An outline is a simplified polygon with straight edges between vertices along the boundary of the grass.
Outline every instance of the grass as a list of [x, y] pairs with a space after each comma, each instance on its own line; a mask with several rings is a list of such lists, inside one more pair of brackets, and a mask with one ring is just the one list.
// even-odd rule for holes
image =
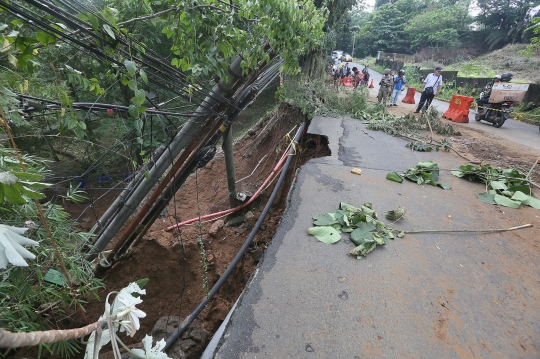
[[530, 103], [523, 103], [514, 107], [514, 114], [516, 119], [526, 119], [530, 121], [534, 121], [540, 124], [540, 107], [538, 107], [534, 108], [534, 104]]

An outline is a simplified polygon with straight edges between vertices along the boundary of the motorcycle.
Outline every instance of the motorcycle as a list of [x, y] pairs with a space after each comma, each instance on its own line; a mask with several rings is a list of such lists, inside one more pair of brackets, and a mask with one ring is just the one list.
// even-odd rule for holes
[[[513, 103], [512, 101], [507, 101], [498, 103], [490, 104], [486, 104], [483, 112], [475, 113], [475, 120], [479, 122], [483, 120], [484, 121], [492, 123], [496, 128], [500, 128], [504, 123], [510, 116], [510, 113], [514, 111], [511, 107]], [[481, 112], [481, 109], [477, 110]]]
[[[513, 112], [512, 105], [514, 101], [507, 101], [496, 103], [488, 103], [483, 106], [485, 108], [479, 108], [477, 113], [475, 116], [475, 121], [484, 121], [492, 123], [496, 128], [500, 128], [509, 117], [511, 112]], [[510, 82], [513, 76], [511, 73], [504, 73], [499, 76], [498, 77], [501, 83]], [[480, 93], [480, 98], [485, 98], [484, 92]]]

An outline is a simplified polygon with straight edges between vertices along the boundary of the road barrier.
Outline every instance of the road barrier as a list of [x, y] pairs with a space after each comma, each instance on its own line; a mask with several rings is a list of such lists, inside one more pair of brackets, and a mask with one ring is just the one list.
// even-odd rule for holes
[[416, 88], [411, 88], [410, 86], [407, 90], [406, 96], [403, 98], [402, 102], [411, 104], [415, 104], [415, 101], [414, 96], [416, 92]]
[[450, 101], [450, 105], [448, 109], [444, 114], [443, 117], [453, 121], [453, 122], [468, 123], [469, 121], [469, 113], [470, 107], [473, 101], [474, 101], [474, 97], [457, 95], [453, 95]]
[[343, 78], [343, 85], [347, 87], [353, 87], [353, 77], [349, 77], [351, 76]]

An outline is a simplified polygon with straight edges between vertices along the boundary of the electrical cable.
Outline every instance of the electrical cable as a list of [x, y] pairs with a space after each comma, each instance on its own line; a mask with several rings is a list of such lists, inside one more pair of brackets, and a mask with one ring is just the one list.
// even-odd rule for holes
[[[283, 170], [266, 205], [263, 210], [252, 230], [246, 239], [242, 247], [224, 272], [203, 300], [199, 304], [192, 313], [188, 315], [173, 334], [166, 340], [166, 344], [164, 348], [165, 352], [169, 351], [174, 344], [178, 340], [188, 327], [196, 318], [218, 291], [232, 273], [236, 266], [241, 260], [258, 231], [275, 200], [280, 190], [294, 156], [295, 148], [291, 148], [289, 155], [283, 167]], [[297, 144], [304, 133], [304, 129], [307, 129], [307, 121], [300, 126], [295, 136], [294, 140]]]

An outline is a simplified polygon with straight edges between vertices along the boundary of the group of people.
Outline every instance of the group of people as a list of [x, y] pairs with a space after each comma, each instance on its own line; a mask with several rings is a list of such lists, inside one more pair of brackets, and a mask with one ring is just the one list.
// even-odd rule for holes
[[[399, 70], [397, 75], [394, 75], [393, 71], [389, 69], [384, 69], [383, 76], [379, 84], [380, 86], [378, 96], [378, 103], [385, 102], [390, 98], [390, 102], [389, 106], [397, 106], [397, 102], [399, 95], [404, 89], [404, 84], [406, 83], [405, 70]], [[429, 107], [433, 99], [437, 94], [442, 85], [441, 67], [435, 67], [434, 72], [428, 75], [423, 82], [419, 104], [414, 112], [416, 114], [420, 113], [423, 107]]]
[[[395, 75], [393, 70], [385, 69], [379, 84], [378, 102], [386, 104], [387, 99], [391, 100], [388, 106], [396, 106], [400, 93], [404, 91], [404, 87], [407, 82], [405, 75], [405, 71], [402, 69]], [[420, 100], [414, 113], [418, 114], [424, 107], [428, 108], [441, 87], [443, 83], [441, 73], [443, 68], [437, 65], [432, 73], [427, 76], [423, 82]], [[356, 79], [354, 87], [355, 89], [359, 84], [367, 86], [370, 76], [366, 65], [360, 72], [357, 67], [350, 68], [348, 62], [344, 64], [337, 60], [332, 66], [331, 73], [335, 81], [337, 80], [341, 84], [344, 78], [352, 75]], [[479, 105], [487, 103], [489, 97], [489, 93], [486, 98], [478, 100]], [[494, 81], [500, 80], [500, 75], [498, 80], [496, 75]]]
[[[404, 90], [404, 86], [407, 82], [405, 75], [405, 71], [401, 68], [395, 76], [393, 70], [385, 69], [382, 77], [379, 83], [380, 86], [377, 98], [379, 103], [385, 103], [389, 98], [390, 102], [388, 106], [396, 106], [400, 93]], [[436, 97], [443, 84], [442, 75], [442, 67], [438, 66], [423, 81], [420, 100], [414, 113], [418, 114], [424, 107], [428, 108], [431, 104], [432, 100]], [[351, 71], [347, 62], [345, 65], [336, 62], [332, 68], [332, 74], [341, 80], [346, 77], [352, 74], [356, 79], [355, 88], [360, 84], [367, 85], [370, 76], [366, 65], [361, 72], [354, 66]], [[484, 108], [489, 101], [489, 99], [493, 85], [501, 81], [501, 75], [496, 75], [491, 82], [486, 85], [477, 101], [479, 113], [483, 113]]]
[[390, 98], [390, 102], [389, 106], [397, 106], [397, 102], [399, 95], [403, 90], [406, 82], [405, 71], [401, 69], [396, 76], [393, 71], [389, 69], [384, 69], [383, 76], [379, 84], [378, 102], [380, 103], [384, 101], [385, 104], [388, 98]]
[[360, 85], [367, 86], [370, 76], [367, 66], [361, 71], [356, 67], [350, 68], [347, 61], [344, 65], [341, 61], [336, 61], [333, 65], [331, 69], [331, 74], [333, 77], [334, 81], [338, 81], [341, 86], [344, 78], [348, 77], [353, 76], [355, 80], [354, 83], [354, 90]]

